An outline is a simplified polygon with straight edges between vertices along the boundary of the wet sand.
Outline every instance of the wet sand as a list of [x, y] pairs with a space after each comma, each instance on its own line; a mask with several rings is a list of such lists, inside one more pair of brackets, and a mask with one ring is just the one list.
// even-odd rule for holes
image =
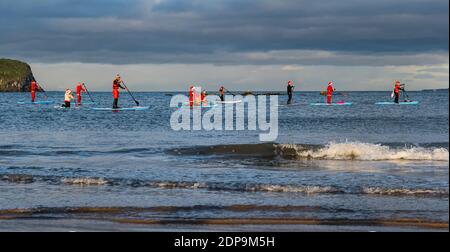
[[322, 220], [291, 218], [280, 219], [262, 218], [206, 219], [138, 219], [114, 217], [111, 216], [105, 217], [100, 216], [88, 218], [84, 217], [76, 218], [70, 217], [66, 218], [54, 217], [35, 217], [26, 214], [20, 217], [16, 216], [0, 216], [0, 232], [7, 232], [117, 232], [448, 232], [448, 223], [436, 222], [429, 222], [421, 220], [410, 220], [406, 219], [402, 220]]
[[16, 219], [12, 220], [0, 220], [0, 231], [3, 232], [448, 232], [448, 228], [433, 228], [409, 226], [381, 226], [347, 225], [317, 225], [313, 224], [309, 225], [301, 224], [271, 224], [273, 225], [263, 224], [258, 225], [250, 224], [232, 224], [222, 225], [206, 224], [202, 225], [184, 224], [167, 224], [163, 225], [159, 224], [140, 224], [122, 223], [110, 221], [75, 219], [48, 219], [44, 220], [34, 219]]
[[[367, 232], [374, 231], [403, 231], [407, 232], [414, 231], [448, 231], [448, 222], [433, 220], [408, 218], [386, 219], [351, 219], [341, 218], [325, 219], [290, 217], [262, 217], [254, 216], [227, 218], [216, 217], [208, 218], [176, 217], [170, 217], [171, 213], [180, 212], [186, 213], [192, 207], [176, 207], [168, 206], [164, 207], [141, 208], [131, 207], [89, 207], [55, 208], [13, 209], [0, 210], [0, 231], [164, 231], [192, 231], [265, 231], [274, 232], [297, 231], [346, 231], [350, 232], [357, 231]], [[253, 211], [256, 206], [246, 205], [226, 206], [226, 208], [241, 212]], [[306, 206], [287, 206], [282, 208], [285, 211], [300, 211], [305, 210]], [[257, 206], [258, 209], [273, 210], [276, 206]], [[158, 217], [154, 214], [163, 214]]]

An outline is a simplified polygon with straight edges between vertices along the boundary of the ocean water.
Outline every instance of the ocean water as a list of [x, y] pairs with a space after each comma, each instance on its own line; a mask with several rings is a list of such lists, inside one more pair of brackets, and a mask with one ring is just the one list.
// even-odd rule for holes
[[[279, 135], [277, 141], [265, 143], [259, 141], [260, 131], [173, 131], [169, 125], [170, 116], [176, 109], [168, 107], [173, 93], [135, 93], [136, 100], [151, 109], [143, 111], [94, 111], [90, 105], [69, 109], [60, 109], [50, 105], [17, 105], [18, 101], [27, 100], [29, 95], [21, 93], [0, 93], [0, 219], [16, 219], [26, 216], [44, 220], [51, 218], [89, 219], [144, 223], [180, 223], [184, 221], [222, 224], [226, 223], [237, 224], [268, 220], [302, 223], [308, 220], [326, 224], [356, 224], [371, 225], [429, 223], [448, 229], [449, 205], [449, 99], [447, 91], [432, 92], [409, 92], [410, 97], [421, 102], [419, 106], [380, 106], [373, 103], [389, 100], [390, 92], [349, 92], [347, 96], [336, 96], [335, 100], [353, 101], [353, 106], [308, 106], [313, 102], [323, 102], [323, 97], [316, 92], [297, 92], [294, 97], [296, 105], [279, 107]], [[100, 104], [95, 106], [111, 106], [111, 93], [100, 93], [91, 94]], [[133, 102], [126, 93], [121, 93], [121, 106], [134, 106]], [[60, 92], [48, 92], [49, 99], [61, 101], [64, 95]], [[279, 104], [284, 104], [287, 97], [279, 96]]]

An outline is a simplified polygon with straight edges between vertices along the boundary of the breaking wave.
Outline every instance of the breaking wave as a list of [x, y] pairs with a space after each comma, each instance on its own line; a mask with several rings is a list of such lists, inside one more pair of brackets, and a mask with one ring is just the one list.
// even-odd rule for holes
[[280, 156], [285, 157], [299, 159], [313, 159], [336, 160], [354, 160], [371, 161], [394, 160], [419, 160], [442, 161], [449, 161], [449, 154], [448, 149], [442, 148], [405, 147], [401, 148], [392, 148], [388, 146], [377, 144], [351, 142], [353, 143], [331, 143], [320, 148], [309, 148], [301, 145], [281, 144], [276, 146], [276, 149]]
[[428, 146], [424, 147], [409, 145], [397, 146], [367, 143], [353, 142], [346, 142], [344, 143], [330, 143], [326, 145], [288, 144], [255, 144], [233, 145], [204, 146], [188, 148], [180, 148], [167, 151], [171, 154], [176, 155], [190, 155], [221, 156], [239, 158], [244, 158], [253, 157], [274, 159], [275, 158], [281, 158], [291, 160], [349, 160], [372, 161], [395, 160], [435, 161], [449, 161], [449, 156], [448, 147], [438, 146]]

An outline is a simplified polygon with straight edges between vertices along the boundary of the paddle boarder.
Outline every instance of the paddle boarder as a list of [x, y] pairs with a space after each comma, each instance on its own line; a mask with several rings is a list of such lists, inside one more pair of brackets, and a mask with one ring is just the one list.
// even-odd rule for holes
[[36, 94], [37, 84], [35, 80], [33, 79], [31, 82], [30, 86], [31, 98], [31, 102], [34, 103], [35, 101]]
[[394, 102], [397, 104], [399, 104], [400, 100], [400, 91], [402, 90], [401, 86], [400, 81], [396, 81], [395, 84], [393, 93], [394, 95]]
[[124, 89], [126, 88], [121, 85], [122, 81], [122, 80], [119, 74], [118, 73], [113, 81], [112, 87], [113, 91], [113, 96], [114, 100], [113, 105], [113, 109], [116, 109], [120, 107], [118, 107], [119, 91], [119, 87], [120, 89]]
[[76, 87], [77, 103], [79, 105], [81, 105], [81, 98], [82, 100], [81, 94], [84, 92], [86, 92], [86, 89], [84, 88], [82, 83], [78, 82]]
[[189, 98], [190, 106], [191, 108], [194, 104], [194, 86], [190, 86], [189, 91]]
[[62, 107], [69, 108], [71, 107], [71, 100], [75, 99], [74, 98], [73, 93], [72, 95], [72, 90], [68, 89], [66, 89], [65, 94], [64, 105], [63, 103]]
[[332, 99], [333, 93], [335, 90], [333, 87], [333, 82], [329, 82], [328, 84], [327, 91], [327, 104], [331, 104], [332, 103]]
[[196, 88], [194, 88], [194, 95], [195, 105], [200, 106], [202, 105], [202, 88], [200, 87]]
[[189, 92], [190, 99], [190, 106], [200, 106], [202, 101], [201, 96], [202, 92], [201, 91], [201, 87], [190, 86], [190, 94]]
[[292, 102], [293, 91], [295, 86], [291, 83], [293, 82], [289, 80], [288, 83], [287, 87], [287, 91], [288, 99], [287, 104], [291, 104]]
[[219, 90], [219, 96], [222, 102], [226, 101], [225, 100], [225, 90], [224, 86], [221, 86]]
[[201, 102], [203, 106], [207, 106], [207, 101], [206, 99], [207, 93], [204, 89], [201, 93]]

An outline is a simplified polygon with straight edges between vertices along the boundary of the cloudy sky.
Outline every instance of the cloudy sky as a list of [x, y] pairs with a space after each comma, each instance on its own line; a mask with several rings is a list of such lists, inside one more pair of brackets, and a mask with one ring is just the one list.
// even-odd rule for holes
[[107, 0], [0, 0], [0, 58], [13, 58], [26, 61], [31, 64], [35, 76], [48, 89], [59, 90], [73, 86], [76, 81], [86, 82], [94, 90], [110, 90], [112, 79], [117, 72], [122, 75], [131, 89], [144, 91], [163, 90], [185, 90], [191, 84], [201, 85], [210, 90], [216, 90], [221, 83], [234, 90], [284, 90], [287, 79], [293, 79], [298, 90], [322, 90], [328, 81], [334, 81], [339, 90], [390, 90], [393, 80], [398, 79], [409, 84], [410, 89], [439, 88], [449, 88], [449, 0], [319, 0]]

